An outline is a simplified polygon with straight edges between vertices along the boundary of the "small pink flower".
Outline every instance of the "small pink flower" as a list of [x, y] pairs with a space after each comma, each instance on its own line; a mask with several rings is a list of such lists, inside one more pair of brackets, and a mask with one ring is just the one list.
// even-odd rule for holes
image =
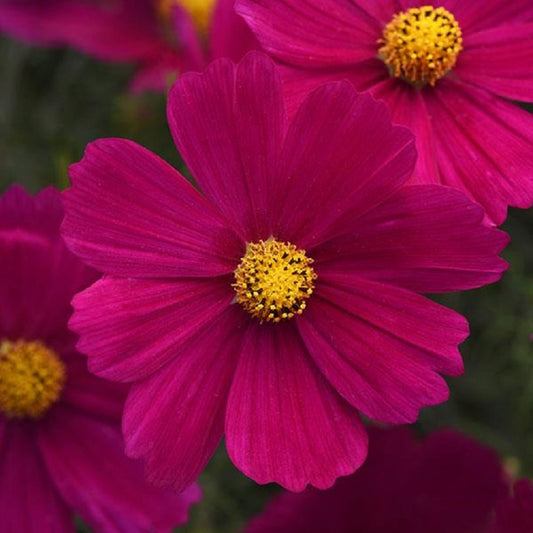
[[257, 42], [245, 23], [233, 11], [234, 0], [102, 0], [89, 2], [81, 0], [3, 0], [0, 3], [0, 31], [34, 44], [43, 45], [68, 45], [103, 60], [136, 63], [140, 67], [131, 85], [133, 91], [154, 90], [165, 90], [177, 74], [190, 70], [202, 70], [212, 58], [229, 57], [238, 61], [247, 51], [258, 47]]
[[326, 81], [347, 79], [359, 90], [368, 90], [388, 104], [394, 122], [408, 126], [415, 134], [419, 159], [410, 183], [440, 183], [457, 188], [482, 205], [493, 222], [499, 224], [506, 219], [507, 205], [526, 208], [533, 203], [533, 116], [507, 100], [531, 101], [533, 93], [533, 3], [529, 0], [437, 0], [236, 0], [236, 9], [246, 20], [267, 51], [282, 63], [285, 93], [293, 110], [309, 91]]
[[146, 458], [149, 480], [181, 488], [198, 476], [224, 435], [230, 457], [240, 470], [261, 484], [275, 481], [292, 490], [302, 490], [307, 484], [328, 488], [338, 476], [352, 473], [364, 460], [367, 448], [366, 433], [357, 412], [390, 423], [414, 422], [421, 407], [446, 401], [449, 389], [440, 374], [459, 375], [464, 370], [457, 346], [468, 334], [465, 318], [417, 294], [474, 288], [499, 279], [506, 263], [496, 256], [507, 243], [506, 235], [482, 224], [483, 210], [457, 191], [443, 186], [405, 186], [416, 160], [413, 138], [407, 128], [392, 126], [385, 105], [357, 92], [346, 82], [331, 83], [314, 91], [303, 103], [292, 122], [287, 121], [279, 76], [272, 62], [262, 54], [250, 53], [236, 66], [226, 59], [213, 62], [203, 75], [186, 73], [172, 88], [168, 102], [168, 119], [177, 147], [204, 194], [199, 193], [173, 168], [138, 144], [115, 138], [90, 143], [82, 161], [70, 168], [73, 187], [65, 193], [66, 216], [63, 231], [70, 249], [106, 276], [75, 298], [71, 327], [82, 336], [77, 347], [89, 356], [90, 370], [105, 378], [133, 383], [125, 409], [123, 426], [129, 455]]
[[76, 337], [66, 327], [71, 312], [70, 301], [74, 293], [86, 287], [97, 278], [96, 272], [85, 266], [67, 250], [58, 232], [63, 213], [59, 191], [52, 188], [45, 189], [33, 199], [22, 187], [13, 186], [0, 197], [0, 249], [2, 275], [0, 281], [0, 527], [3, 532], [72, 532], [75, 514], [100, 532], [165, 532], [186, 521], [188, 507], [201, 498], [198, 486], [192, 486], [180, 495], [150, 487], [143, 478], [142, 466], [124, 455], [124, 445], [120, 430], [120, 420], [127, 389], [123, 385], [106, 382], [88, 373], [85, 359], [75, 349]]
[[[386, 430], [371, 428], [368, 459], [359, 471], [348, 477], [339, 479], [331, 489], [324, 491], [309, 489], [299, 494], [284, 492], [277, 496], [257, 518], [253, 519], [245, 531], [251, 533], [488, 533], [496, 507], [504, 502], [510, 488], [510, 483], [496, 453], [490, 449], [457, 432], [446, 430], [437, 431], [420, 442], [406, 427]], [[496, 533], [514, 533], [509, 529], [498, 529]], [[521, 533], [533, 530], [515, 530]]]

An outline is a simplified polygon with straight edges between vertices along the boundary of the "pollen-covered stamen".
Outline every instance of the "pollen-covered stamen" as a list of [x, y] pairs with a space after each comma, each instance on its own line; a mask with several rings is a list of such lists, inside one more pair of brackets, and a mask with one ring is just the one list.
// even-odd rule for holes
[[54, 352], [39, 341], [28, 342], [20, 340], [14, 342], [6, 341], [0, 341], [0, 412], [10, 418], [39, 418], [59, 399], [65, 382], [66, 375], [65, 366], [59, 357]]
[[377, 42], [380, 44], [379, 55], [389, 68], [392, 76], [402, 78], [415, 85], [422, 85], [428, 83], [433, 87], [437, 80], [446, 75], [453, 67], [462, 48], [462, 34], [458, 23], [452, 13], [443, 8], [426, 5], [396, 14], [383, 30], [383, 37]]
[[266, 241], [248, 244], [246, 252], [235, 272], [235, 281], [232, 285], [237, 293], [236, 300], [247, 311], [262, 322], [266, 321], [279, 322], [302, 313], [306, 306], [306, 301], [313, 292], [316, 275], [311, 265], [313, 260], [306, 256], [305, 251], [297, 249], [295, 245], [270, 238]]
[[157, 10], [160, 16], [165, 19], [169, 19], [173, 6], [179, 6], [185, 10], [190, 16], [199, 32], [203, 34], [207, 33], [215, 6], [216, 0], [157, 0], [156, 5]]

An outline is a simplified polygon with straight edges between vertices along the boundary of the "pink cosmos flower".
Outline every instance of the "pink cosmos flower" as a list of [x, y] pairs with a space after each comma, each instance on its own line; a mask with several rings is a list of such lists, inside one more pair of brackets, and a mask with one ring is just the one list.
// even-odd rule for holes
[[247, 51], [258, 47], [257, 41], [244, 22], [233, 11], [234, 0], [24, 0], [0, 0], [0, 30], [30, 43], [42, 45], [69, 45], [103, 60], [138, 63], [140, 68], [132, 83], [133, 91], [154, 90], [165, 90], [176, 74], [190, 70], [202, 70], [213, 57], [229, 57], [238, 61]]
[[267, 51], [284, 64], [283, 75], [289, 106], [295, 109], [309, 91], [326, 81], [347, 79], [359, 90], [367, 90], [388, 104], [394, 122], [408, 126], [415, 133], [419, 159], [410, 183], [441, 183], [463, 190], [469, 197], [482, 205], [493, 222], [499, 224], [504, 221], [508, 205], [526, 208], [533, 203], [533, 116], [507, 100], [531, 101], [533, 94], [533, 3], [529, 0], [439, 1], [417, 0], [236, 0], [236, 10], [244, 17]]
[[201, 472], [224, 434], [229, 455], [238, 468], [259, 483], [275, 481], [292, 490], [301, 490], [308, 484], [325, 488], [341, 475], [352, 473], [364, 460], [368, 441], [357, 411], [377, 420], [395, 423], [415, 421], [421, 407], [446, 401], [448, 389], [440, 374], [459, 375], [463, 368], [457, 346], [468, 335], [465, 318], [417, 294], [471, 288], [498, 280], [506, 264], [496, 256], [508, 240], [505, 234], [482, 225], [483, 211], [457, 190], [440, 186], [402, 186], [412, 172], [416, 157], [412, 134], [401, 126], [392, 126], [386, 107], [368, 95], [358, 95], [348, 82], [329, 83], [313, 92], [303, 103], [292, 122], [288, 124], [279, 76], [272, 62], [262, 54], [250, 53], [236, 66], [226, 58], [213, 62], [203, 75], [187, 73], [171, 88], [167, 116], [177, 147], [203, 194], [194, 189], [177, 171], [143, 147], [123, 139], [103, 139], [89, 145], [81, 162], [70, 167], [72, 186], [65, 194], [64, 236], [73, 252], [107, 275], [75, 298], [71, 327], [82, 336], [77, 347], [89, 356], [90, 369], [104, 378], [133, 383], [125, 408], [123, 425], [128, 455], [146, 458], [148, 479], [180, 489]]
[[443, 533], [488, 533], [495, 507], [503, 501], [511, 486], [496, 452], [457, 432], [444, 430], [433, 433], [421, 442], [406, 428], [387, 429], [371, 428], [368, 459], [359, 471], [348, 477], [339, 479], [333, 487], [326, 491], [310, 489], [298, 494], [284, 492], [277, 496], [246, 528], [246, 533]]
[[3, 532], [73, 532], [73, 518], [76, 514], [97, 531], [126, 532], [170, 531], [173, 526], [186, 522], [188, 506], [200, 499], [199, 487], [193, 485], [180, 495], [149, 486], [143, 478], [142, 466], [124, 455], [119, 422], [127, 390], [121, 385], [104, 381], [88, 373], [85, 358], [75, 351], [76, 338], [66, 327], [71, 312], [70, 301], [74, 293], [88, 286], [97, 276], [93, 270], [85, 266], [67, 250], [59, 235], [59, 227], [63, 214], [59, 192], [52, 188], [45, 189], [36, 197], [30, 197], [21, 186], [13, 186], [0, 197], [0, 254], [2, 258], [0, 284], [0, 527]]

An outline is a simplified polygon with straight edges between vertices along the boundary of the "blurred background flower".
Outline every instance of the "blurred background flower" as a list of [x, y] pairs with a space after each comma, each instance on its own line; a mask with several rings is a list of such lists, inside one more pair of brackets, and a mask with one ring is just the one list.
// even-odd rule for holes
[[67, 46], [77, 49], [102, 60], [136, 64], [138, 69], [131, 85], [132, 91], [154, 90], [165, 91], [178, 74], [190, 70], [202, 70], [211, 59], [228, 56], [237, 61], [247, 51], [258, 46], [254, 36], [243, 21], [233, 10], [233, 0], [0, 0], [0, 31], [34, 45], [45, 46]]
[[58, 232], [63, 213], [59, 190], [49, 186], [33, 198], [20, 186], [14, 185], [0, 197], [0, 249], [2, 275], [0, 279], [0, 479], [0, 511], [2, 531], [71, 532], [74, 516], [80, 517], [97, 531], [165, 532], [186, 521], [189, 506], [201, 498], [199, 486], [192, 485], [181, 494], [154, 488], [145, 481], [142, 464], [126, 457], [120, 428], [122, 411], [127, 391], [123, 385], [107, 383], [88, 372], [85, 358], [75, 350], [76, 336], [66, 328], [71, 312], [70, 300], [75, 293], [95, 280], [97, 273], [77, 260], [66, 248]]
[[382, 429], [374, 427], [370, 430], [369, 455], [364, 465], [353, 475], [339, 479], [331, 489], [324, 491], [310, 489], [298, 494], [285, 492], [277, 496], [247, 527], [244, 533], [415, 533], [529, 533], [533, 524], [533, 487], [528, 480], [521, 480], [514, 485], [495, 451], [454, 430], [439, 430], [420, 440], [409, 428]]

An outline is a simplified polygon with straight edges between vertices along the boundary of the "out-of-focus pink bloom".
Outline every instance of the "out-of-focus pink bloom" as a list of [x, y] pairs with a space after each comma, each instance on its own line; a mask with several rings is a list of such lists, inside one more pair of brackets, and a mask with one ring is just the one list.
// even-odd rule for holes
[[242, 19], [233, 12], [233, 0], [14, 0], [0, 0], [0, 31], [30, 43], [41, 45], [68, 45], [100, 59], [121, 62], [134, 62], [140, 67], [132, 83], [133, 91], [154, 90], [165, 90], [177, 75], [188, 70], [202, 70], [212, 58], [227, 57], [238, 60], [248, 51], [258, 47], [257, 41]]
[[243, 15], [266, 50], [284, 64], [283, 75], [289, 106], [295, 109], [309, 91], [326, 81], [347, 79], [359, 90], [368, 90], [388, 104], [394, 122], [408, 126], [415, 134], [419, 157], [411, 183], [442, 183], [462, 190], [484, 207], [490, 220], [497, 224], [504, 222], [508, 206], [529, 207], [533, 201], [533, 116], [507, 100], [531, 101], [533, 97], [533, 2], [529, 0], [440, 0], [236, 0], [236, 11]]
[[[510, 489], [510, 483], [496, 453], [488, 448], [457, 432], [447, 430], [435, 432], [421, 442], [405, 428], [386, 430], [373, 428], [370, 432], [368, 460], [353, 476], [339, 479], [331, 489], [323, 491], [310, 488], [299, 494], [285, 492], [277, 496], [246, 529], [247, 533], [487, 533], [493, 521], [495, 507], [503, 502]], [[527, 533], [533, 529], [498, 529], [493, 533]]]
[[493, 527], [489, 533], [529, 533], [533, 532], [533, 485], [531, 480], [523, 479], [516, 482], [514, 485], [512, 494], [497, 506], [495, 519]]
[[442, 186], [404, 186], [416, 161], [413, 136], [406, 128], [392, 125], [385, 105], [357, 92], [348, 82], [329, 83], [313, 92], [303, 103], [291, 123], [287, 119], [278, 72], [267, 56], [251, 52], [236, 66], [229, 60], [214, 61], [203, 74], [184, 74], [172, 88], [168, 102], [169, 125], [180, 153], [204, 194], [199, 193], [176, 170], [138, 144], [116, 138], [90, 143], [81, 162], [71, 167], [72, 188], [65, 192], [66, 217], [62, 231], [72, 251], [107, 275], [75, 298], [72, 328], [82, 335], [78, 347], [89, 356], [90, 370], [105, 378], [134, 383], [125, 408], [124, 429], [129, 455], [146, 458], [149, 480], [180, 488], [199, 475], [225, 433], [229, 456], [243, 472], [260, 483], [275, 481], [292, 490], [302, 490], [308, 483], [325, 489], [339, 476], [353, 472], [365, 458], [368, 443], [357, 411], [374, 419], [395, 423], [414, 422], [421, 407], [446, 401], [449, 389], [440, 374], [459, 375], [464, 368], [457, 347], [469, 333], [464, 317], [418, 294], [473, 288], [499, 279], [506, 263], [497, 256], [508, 240], [505, 234], [482, 225], [483, 210], [458, 191]]
[[59, 192], [52, 188], [45, 189], [37, 197], [30, 197], [22, 187], [13, 186], [0, 197], [0, 255], [1, 259], [0, 295], [0, 529], [4, 532], [72, 532], [75, 514], [99, 532], [165, 532], [186, 521], [189, 506], [200, 499], [199, 487], [191, 486], [181, 495], [151, 487], [144, 479], [142, 465], [124, 455], [124, 445], [120, 430], [121, 415], [127, 390], [123, 385], [110, 383], [88, 373], [85, 358], [75, 350], [76, 337], [66, 328], [71, 312], [70, 300], [75, 293], [87, 286], [97, 278], [96, 272], [83, 264], [67, 250], [58, 232], [63, 213]]

